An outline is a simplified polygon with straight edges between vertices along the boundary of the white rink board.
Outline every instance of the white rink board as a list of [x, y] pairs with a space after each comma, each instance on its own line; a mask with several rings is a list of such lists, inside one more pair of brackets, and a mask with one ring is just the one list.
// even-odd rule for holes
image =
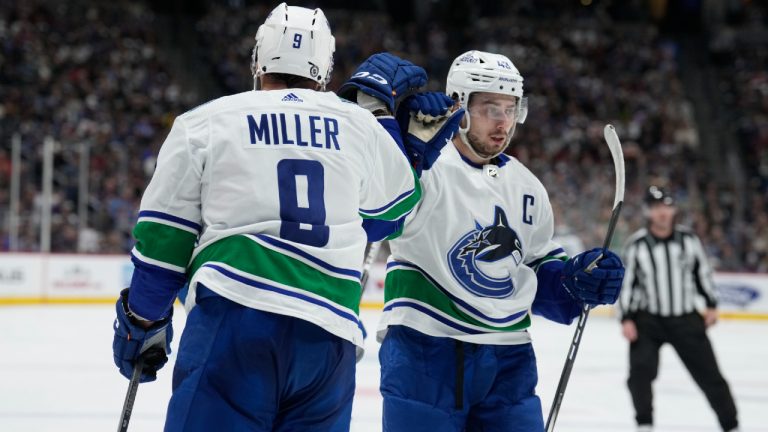
[[128, 255], [53, 254], [22, 254], [0, 253], [0, 302], [4, 299], [38, 299], [42, 301], [104, 299], [116, 298], [121, 289], [129, 285], [133, 267]]
[[88, 255], [85, 260], [79, 255], [51, 255], [47, 260], [47, 282], [44, 286], [43, 294], [48, 298], [71, 297], [90, 297], [117, 296], [120, 290], [129, 285], [133, 269], [133, 265], [127, 256]]
[[743, 312], [757, 312], [764, 313], [768, 312], [768, 275], [764, 274], [736, 273], [715, 273], [714, 277], [720, 304], [720, 309], [724, 311]]
[[[130, 283], [133, 267], [128, 255], [52, 254], [16, 253], [0, 253], [0, 304], [17, 303], [53, 302], [76, 302], [111, 301], [116, 298], [120, 290]], [[768, 275], [743, 273], [715, 273], [715, 280], [721, 301], [720, 309], [723, 313], [768, 318]], [[384, 263], [378, 262], [372, 266], [369, 281], [363, 296], [363, 306], [380, 308], [384, 298], [383, 289], [386, 268]], [[610, 308], [600, 308], [609, 313]]]
[[26, 297], [35, 296], [42, 296], [42, 288], [44, 285], [41, 255], [35, 254], [8, 254], [2, 253], [0, 256], [0, 298]]

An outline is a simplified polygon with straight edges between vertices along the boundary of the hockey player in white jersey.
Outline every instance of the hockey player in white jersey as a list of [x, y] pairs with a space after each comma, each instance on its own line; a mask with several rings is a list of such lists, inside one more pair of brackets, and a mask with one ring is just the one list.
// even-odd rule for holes
[[[251, 430], [256, 431], [318, 430], [343, 432], [349, 429], [356, 359], [363, 345], [362, 326], [358, 316], [362, 259], [367, 238], [363, 219], [400, 220], [411, 211], [421, 195], [419, 182], [404, 153], [397, 124], [391, 116], [378, 120], [368, 111], [323, 90], [331, 72], [334, 40], [323, 11], [283, 5], [277, 6], [257, 32], [253, 66], [257, 90], [216, 99], [178, 117], [160, 151], [156, 171], [142, 199], [132, 255], [135, 270], [130, 288], [123, 291], [117, 305], [113, 357], [122, 374], [129, 378], [140, 354], [149, 355], [141, 381], [152, 381], [167, 359], [171, 337], [172, 304], [182, 284], [190, 283], [185, 306], [189, 312], [173, 374], [173, 387], [165, 431]], [[363, 74], [351, 80], [361, 93], [360, 102], [391, 114], [397, 97], [426, 83], [425, 70], [391, 55], [378, 55], [360, 67], [375, 67], [375, 81]], [[412, 109], [446, 111], [452, 103], [446, 96], [440, 109], [434, 99], [411, 98], [406, 105]], [[448, 139], [436, 133], [436, 143]]]
[[529, 332], [531, 311], [561, 323], [570, 323], [585, 303], [592, 305], [614, 303], [623, 279], [623, 264], [613, 252], [607, 252], [591, 273], [584, 268], [597, 258], [602, 249], [593, 249], [568, 260], [561, 247], [553, 241], [553, 215], [547, 193], [538, 179], [519, 161], [504, 154], [518, 123], [523, 123], [527, 113], [522, 76], [506, 56], [471, 50], [459, 56], [453, 63], [447, 79], [447, 92], [467, 110], [460, 130], [436, 162], [422, 174], [422, 200], [407, 218], [403, 234], [391, 242], [392, 253], [387, 264], [384, 313], [379, 328], [382, 394], [384, 398], [384, 431], [542, 431], [544, 427], [540, 401], [536, 394], [537, 370]]

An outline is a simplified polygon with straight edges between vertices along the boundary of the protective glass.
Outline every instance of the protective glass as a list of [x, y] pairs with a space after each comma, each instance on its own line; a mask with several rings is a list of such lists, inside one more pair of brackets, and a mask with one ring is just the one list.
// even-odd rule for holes
[[514, 123], [523, 123], [527, 116], [527, 109], [528, 107], [527, 98], [521, 98], [514, 107], [504, 108], [491, 104], [472, 107], [468, 107], [467, 111], [473, 116], [478, 116], [495, 121], [503, 121], [507, 120]]
[[514, 122], [517, 116], [517, 112], [518, 110], [516, 106], [504, 109], [495, 105], [481, 105], [483, 106], [468, 108], [469, 115], [483, 117], [495, 121], [503, 121], [507, 120]]

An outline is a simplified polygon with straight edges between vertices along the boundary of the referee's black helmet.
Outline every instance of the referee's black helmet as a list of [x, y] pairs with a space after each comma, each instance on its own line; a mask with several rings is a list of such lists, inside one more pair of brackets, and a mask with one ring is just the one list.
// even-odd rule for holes
[[654, 205], [652, 204], [660, 203], [671, 206], [675, 204], [675, 200], [667, 191], [662, 188], [654, 185], [649, 187], [646, 193], [645, 200], [645, 204], [649, 206]]

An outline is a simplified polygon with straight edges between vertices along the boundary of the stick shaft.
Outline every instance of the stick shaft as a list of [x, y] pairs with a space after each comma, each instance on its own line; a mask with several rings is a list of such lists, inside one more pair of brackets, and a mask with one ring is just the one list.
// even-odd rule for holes
[[125, 432], [127, 431], [140, 380], [141, 375], [144, 367], [144, 357], [142, 354], [137, 360], [129, 384], [121, 414], [118, 430], [118, 432]]
[[564, 367], [563, 367], [553, 403], [546, 424], [545, 432], [550, 432], [554, 430], [555, 423], [564, 397], [565, 392], [575, 361], [576, 355], [580, 345], [581, 337], [589, 315], [589, 306], [585, 305], [582, 310], [579, 319]]
[[[567, 358], [562, 371], [550, 413], [547, 420], [545, 431], [550, 432], [554, 430], [555, 423], [562, 403], [569, 379], [575, 363], [575, 360], [590, 310], [589, 305], [584, 305], [581, 312], [572, 341]], [[590, 267], [594, 268], [599, 260], [610, 245], [619, 216], [623, 202], [619, 201], [613, 210], [608, 229], [603, 245], [603, 253], [592, 263], [588, 266], [587, 271], [591, 271]]]
[[610, 219], [606, 236], [603, 245], [603, 251], [609, 249], [619, 217], [620, 212], [624, 201], [619, 201], [612, 211], [612, 214]]
[[381, 242], [374, 242], [370, 244], [368, 253], [364, 262], [362, 275], [361, 279], [361, 283], [362, 291], [366, 291], [365, 290], [370, 274], [370, 270], [374, 261], [378, 255], [379, 250], [381, 246]]
[[[614, 164], [616, 186], [614, 197], [614, 205], [601, 252], [597, 258], [584, 269], [588, 273], [592, 271], [608, 249], [611, 243], [624, 199], [625, 177], [623, 154], [620, 142], [612, 125], [606, 125], [604, 132], [605, 140], [609, 147]], [[563, 368], [555, 395], [545, 427], [545, 432], [552, 432], [563, 400], [565, 391], [572, 371], [590, 310], [590, 305], [584, 305], [582, 309], [565, 363]]]

